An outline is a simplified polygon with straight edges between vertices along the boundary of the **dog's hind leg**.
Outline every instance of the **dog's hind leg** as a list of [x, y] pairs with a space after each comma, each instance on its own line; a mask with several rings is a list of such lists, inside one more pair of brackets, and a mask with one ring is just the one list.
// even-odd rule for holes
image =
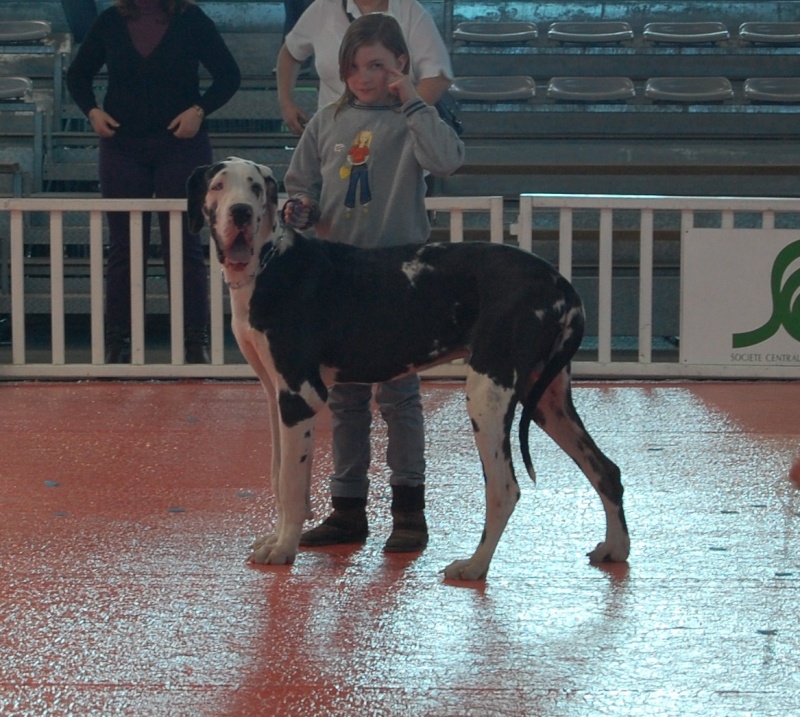
[[485, 527], [479, 544], [471, 559], [453, 561], [443, 572], [447, 578], [467, 580], [485, 579], [496, 548], [520, 495], [511, 460], [510, 435], [516, 401], [513, 389], [501, 387], [488, 376], [469, 369], [466, 382], [467, 404], [484, 473], [486, 504]]
[[573, 404], [571, 392], [569, 367], [566, 367], [549, 385], [533, 413], [534, 421], [572, 458], [589, 480], [601, 498], [606, 518], [606, 539], [587, 555], [592, 563], [626, 561], [629, 555], [630, 543], [623, 507], [623, 488], [618, 467], [601, 452], [585, 428]]

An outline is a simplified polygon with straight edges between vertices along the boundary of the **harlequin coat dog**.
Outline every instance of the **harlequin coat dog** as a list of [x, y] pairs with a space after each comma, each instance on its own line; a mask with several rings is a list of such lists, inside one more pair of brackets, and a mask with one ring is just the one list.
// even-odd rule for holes
[[485, 528], [473, 556], [453, 562], [443, 571], [449, 579], [483, 579], [508, 520], [520, 495], [511, 460], [511, 434], [516, 404], [522, 405], [518, 431], [521, 454], [530, 477], [535, 479], [528, 443], [528, 427], [533, 420], [575, 461], [597, 491], [606, 513], [606, 538], [588, 554], [592, 562], [627, 560], [630, 542], [622, 506], [623, 490], [618, 467], [600, 451], [582, 424], [571, 399], [570, 362], [583, 336], [584, 316], [579, 297], [569, 282], [545, 261], [519, 248], [486, 243], [408, 245], [365, 250], [277, 231], [277, 187], [269, 168], [236, 157], [195, 170], [188, 184], [188, 214], [192, 231], [199, 231], [206, 221], [231, 292], [233, 331], [242, 352], [261, 381], [269, 399], [273, 441], [272, 484], [279, 509], [275, 531], [255, 542], [249, 559], [256, 564], [286, 564], [295, 560], [304, 519], [310, 518], [308, 492], [313, 454], [314, 418], [327, 399], [327, 387], [336, 382], [376, 383], [462, 356], [468, 364], [466, 383], [467, 407], [483, 468], [486, 497]]

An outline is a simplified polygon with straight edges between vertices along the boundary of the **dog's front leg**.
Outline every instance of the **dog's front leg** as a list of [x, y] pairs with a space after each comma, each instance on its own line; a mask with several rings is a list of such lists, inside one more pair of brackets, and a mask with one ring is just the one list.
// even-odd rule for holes
[[[242, 353], [258, 377], [266, 396], [269, 414], [269, 426], [271, 442], [271, 458], [270, 483], [274, 495], [278, 496], [278, 485], [281, 460], [280, 450], [278, 394], [276, 388], [275, 370], [265, 334], [251, 328], [248, 321], [238, 320], [234, 317], [233, 331]], [[257, 545], [274, 544], [283, 522], [279, 500], [275, 530], [259, 538]]]
[[323, 399], [307, 383], [299, 394], [284, 388], [280, 389], [278, 398], [280, 411], [279, 427], [281, 450], [280, 468], [275, 493], [278, 506], [279, 522], [276, 536], [267, 536], [255, 544], [249, 560], [261, 564], [285, 564], [293, 562], [298, 551], [300, 536], [304, 521], [310, 516], [309, 493], [313, 453], [314, 426], [316, 413], [323, 404]]

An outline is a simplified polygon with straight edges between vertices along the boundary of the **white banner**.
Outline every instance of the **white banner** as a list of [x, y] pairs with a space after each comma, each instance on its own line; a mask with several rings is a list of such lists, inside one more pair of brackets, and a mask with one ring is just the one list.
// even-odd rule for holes
[[800, 366], [800, 230], [720, 229], [691, 229], [684, 234], [682, 245], [681, 330], [680, 343], [681, 361], [690, 364]]

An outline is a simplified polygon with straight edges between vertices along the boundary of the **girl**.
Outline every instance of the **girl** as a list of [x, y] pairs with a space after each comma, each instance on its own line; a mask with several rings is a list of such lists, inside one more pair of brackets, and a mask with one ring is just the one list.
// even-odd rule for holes
[[[425, 188], [424, 171], [440, 177], [453, 173], [464, 160], [464, 145], [451, 128], [441, 121], [436, 110], [420, 99], [409, 77], [409, 52], [398, 22], [390, 15], [375, 12], [356, 19], [347, 29], [339, 53], [339, 74], [346, 88], [340, 100], [313, 115], [296, 148], [284, 181], [290, 198], [283, 207], [284, 222], [301, 231], [314, 227], [317, 237], [367, 248], [426, 241], [431, 230], [424, 204]], [[333, 512], [322, 524], [302, 535], [301, 546], [364, 542], [368, 532], [366, 505], [369, 483], [371, 404], [372, 392], [370, 385], [340, 384], [331, 388], [328, 403], [332, 413], [334, 474], [331, 480]], [[418, 551], [427, 545], [427, 527], [424, 514], [424, 433], [418, 376], [411, 375], [377, 385], [376, 399], [388, 429], [387, 461], [391, 474], [393, 530], [383, 550], [390, 552]]]

